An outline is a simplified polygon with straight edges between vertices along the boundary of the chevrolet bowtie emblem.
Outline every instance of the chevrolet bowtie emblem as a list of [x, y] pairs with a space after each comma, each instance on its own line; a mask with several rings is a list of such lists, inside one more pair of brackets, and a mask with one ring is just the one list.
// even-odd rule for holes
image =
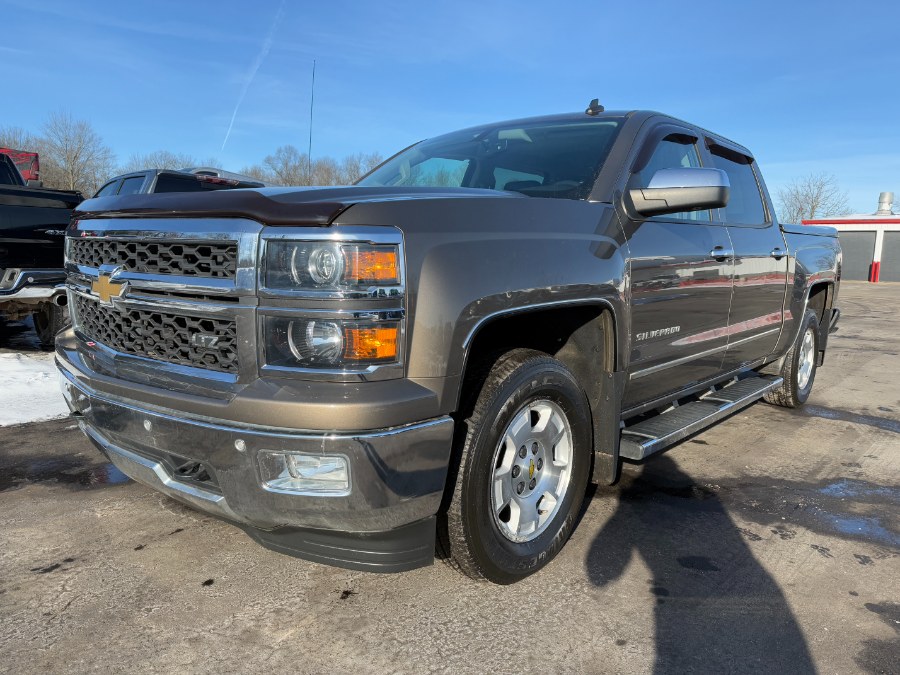
[[533, 460], [531, 460], [529, 466], [529, 479], [533, 478], [535, 471], [535, 464]]
[[124, 290], [125, 284], [122, 282], [113, 281], [109, 274], [101, 273], [96, 280], [92, 282], [91, 287], [92, 292], [96, 294], [101, 302], [107, 304], [111, 302], [111, 298], [120, 296]]

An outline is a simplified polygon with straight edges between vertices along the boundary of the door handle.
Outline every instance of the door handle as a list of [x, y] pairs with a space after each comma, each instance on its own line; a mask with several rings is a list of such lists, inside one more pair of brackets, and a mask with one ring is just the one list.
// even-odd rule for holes
[[776, 247], [771, 251], [770, 256], [778, 260], [782, 259], [786, 255], [786, 251], [782, 250], [780, 247]]
[[730, 249], [726, 249], [721, 246], [717, 246], [708, 254], [713, 258], [717, 260], [722, 260], [734, 257], [734, 251]]

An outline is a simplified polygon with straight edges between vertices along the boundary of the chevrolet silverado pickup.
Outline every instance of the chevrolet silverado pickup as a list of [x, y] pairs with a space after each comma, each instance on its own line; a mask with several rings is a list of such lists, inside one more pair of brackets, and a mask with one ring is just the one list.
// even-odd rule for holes
[[83, 200], [79, 192], [29, 187], [8, 155], [0, 154], [0, 321], [21, 319], [31, 314], [41, 346], [52, 350], [54, 337], [67, 323], [67, 296], [65, 289], [66, 274], [63, 265], [64, 234], [74, 207]]
[[433, 563], [436, 554], [470, 577], [509, 584], [542, 568], [561, 549], [573, 529], [588, 483], [615, 484], [623, 462], [640, 462], [761, 398], [791, 408], [806, 402], [835, 324], [842, 255], [835, 230], [779, 224], [754, 156], [745, 147], [687, 122], [649, 111], [607, 112], [594, 104], [585, 112], [483, 125], [424, 141], [401, 152], [349, 187], [259, 189], [99, 198], [81, 204], [67, 233], [66, 266], [74, 326], [57, 338], [56, 357], [67, 402], [88, 438], [125, 474], [201, 511], [229, 520], [266, 547], [319, 562], [372, 571], [400, 571]]

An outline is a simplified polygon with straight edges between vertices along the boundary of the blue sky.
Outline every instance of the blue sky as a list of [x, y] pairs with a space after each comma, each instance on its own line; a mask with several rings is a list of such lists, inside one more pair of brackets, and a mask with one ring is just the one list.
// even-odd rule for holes
[[[478, 123], [581, 109], [595, 96], [610, 109], [652, 108], [687, 119], [745, 144], [755, 152], [773, 195], [779, 185], [812, 171], [831, 171], [849, 194], [852, 211], [874, 211], [879, 190], [900, 191], [900, 3], [769, 0], [677, 2], [490, 2], [343, 2], [124, 1], [0, 0], [3, 29], [0, 45], [0, 126], [19, 126], [36, 131], [48, 112], [62, 108], [90, 121], [123, 162], [132, 153], [163, 149], [219, 159], [223, 167], [238, 170], [289, 142], [305, 150], [309, 132], [310, 77], [313, 58], [317, 61], [312, 155], [342, 156], [354, 151], [377, 151], [387, 155], [417, 140]], [[235, 115], [236, 105], [244, 87], [247, 94]], [[222, 147], [233, 114], [234, 123], [223, 151]]]

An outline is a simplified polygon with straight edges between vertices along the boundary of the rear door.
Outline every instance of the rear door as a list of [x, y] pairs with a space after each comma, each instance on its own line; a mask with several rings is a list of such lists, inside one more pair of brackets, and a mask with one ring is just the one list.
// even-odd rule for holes
[[[630, 255], [631, 329], [632, 344], [629, 359], [629, 375], [623, 408], [627, 410], [713, 377], [720, 372], [727, 343], [727, 329], [732, 287], [731, 245], [726, 227], [713, 223], [709, 210], [646, 218], [630, 212], [626, 205], [621, 216]], [[702, 165], [696, 131], [672, 124], [656, 126], [649, 134], [631, 167], [626, 188], [646, 187], [658, 169], [696, 167]]]
[[713, 166], [726, 171], [731, 185], [728, 206], [713, 211], [717, 224], [726, 227], [734, 249], [734, 287], [728, 329], [728, 347], [722, 369], [727, 371], [740, 368], [767, 356], [775, 349], [782, 326], [789, 257], [783, 235], [768, 210], [754, 160], [736, 147], [728, 147], [722, 142], [708, 141], [709, 157]]

